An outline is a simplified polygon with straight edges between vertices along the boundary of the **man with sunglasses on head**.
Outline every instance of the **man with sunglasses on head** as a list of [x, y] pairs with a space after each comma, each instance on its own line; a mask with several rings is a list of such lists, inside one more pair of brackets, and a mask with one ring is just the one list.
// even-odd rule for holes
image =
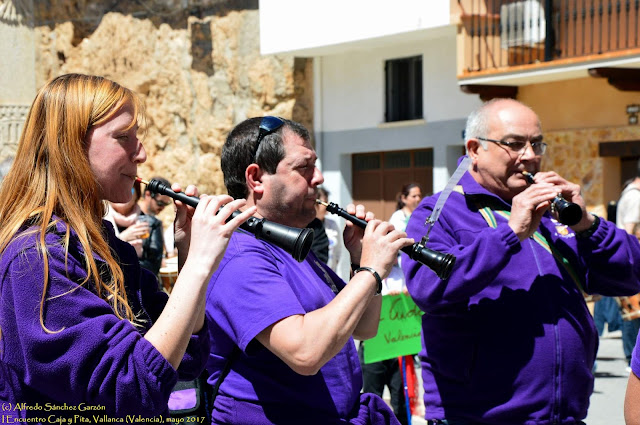
[[[207, 292], [206, 313], [212, 343], [207, 369], [210, 374], [208, 381], [217, 391], [213, 402], [212, 423], [261, 425], [266, 424], [398, 424], [393, 412], [379, 397], [369, 394], [361, 396], [362, 379], [358, 356], [353, 338], [368, 339], [376, 334], [380, 316], [382, 279], [389, 274], [398, 250], [413, 243], [404, 232], [397, 231], [391, 224], [377, 220], [361, 206], [348, 205], [347, 211], [369, 222], [365, 230], [348, 223], [344, 233], [344, 242], [354, 264], [354, 274], [347, 285], [311, 252], [301, 263], [279, 247], [240, 231], [233, 233], [225, 256], [211, 279]], [[303, 229], [316, 215], [316, 187], [324, 181], [316, 164], [317, 157], [306, 129], [296, 122], [276, 117], [250, 118], [239, 124], [230, 132], [222, 150], [221, 162], [226, 188], [233, 198], [247, 198], [247, 205], [257, 205], [257, 215], [269, 221]]]
[[[139, 202], [141, 213], [138, 219], [149, 224], [149, 232], [148, 237], [142, 239], [142, 257], [140, 257], [140, 265], [154, 273], [157, 277], [161, 267], [164, 249], [163, 227], [161, 221], [155, 217], [168, 205], [172, 202], [171, 198], [165, 195], [150, 192], [149, 190], [145, 190], [142, 197]], [[157, 180], [168, 187], [172, 186], [166, 179], [157, 176], [152, 178]]]
[[[540, 163], [547, 150], [538, 116], [526, 105], [511, 99], [496, 99], [485, 104], [469, 116], [465, 132], [466, 151], [470, 161], [469, 167], [448, 199], [429, 235], [428, 248], [456, 255], [456, 263], [448, 280], [442, 280], [431, 271], [405, 256], [402, 262], [410, 294], [425, 314], [422, 318], [423, 347], [420, 353], [424, 390], [425, 416], [429, 424], [469, 425], [512, 424], [581, 424], [586, 415], [593, 384], [592, 370], [598, 345], [598, 335], [582, 292], [609, 295], [634, 294], [640, 292], [640, 245], [635, 237], [588, 212], [579, 187], [552, 171], [540, 171]], [[419, 241], [426, 233], [425, 221], [431, 214], [438, 198], [437, 194], [423, 200], [410, 219], [407, 230], [409, 236]], [[571, 225], [561, 224], [550, 202], [559, 194], [583, 210], [578, 222]]]

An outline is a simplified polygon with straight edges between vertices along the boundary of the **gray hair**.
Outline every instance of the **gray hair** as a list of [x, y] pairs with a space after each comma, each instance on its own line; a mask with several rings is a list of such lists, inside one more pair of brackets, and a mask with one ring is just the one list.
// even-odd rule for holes
[[[517, 100], [509, 98], [495, 98], [486, 102], [469, 114], [466, 124], [464, 135], [465, 147], [467, 141], [471, 139], [478, 139], [478, 137], [486, 137], [489, 132], [489, 125], [495, 104], [505, 101], [519, 104], [530, 109], [527, 105]], [[482, 140], [478, 140], [485, 151], [488, 149], [488, 143]]]

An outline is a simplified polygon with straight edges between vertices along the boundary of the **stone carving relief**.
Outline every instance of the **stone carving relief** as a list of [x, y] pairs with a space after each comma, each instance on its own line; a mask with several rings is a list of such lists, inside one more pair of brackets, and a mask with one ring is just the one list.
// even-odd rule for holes
[[0, 0], [0, 21], [11, 24], [25, 24], [33, 22], [33, 0]]
[[[29, 110], [29, 105], [0, 105], [0, 162], [4, 164], [13, 160], [25, 120]], [[0, 178], [4, 176], [3, 168], [0, 164]]]

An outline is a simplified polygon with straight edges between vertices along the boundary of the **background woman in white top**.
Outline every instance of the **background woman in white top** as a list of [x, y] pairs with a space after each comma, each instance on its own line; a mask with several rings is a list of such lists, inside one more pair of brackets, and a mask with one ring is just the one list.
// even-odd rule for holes
[[[416, 209], [420, 202], [422, 197], [421, 187], [416, 183], [412, 182], [404, 185], [397, 196], [397, 209], [388, 220], [398, 230], [404, 231], [412, 212]], [[385, 280], [382, 293], [394, 294], [398, 294], [406, 291], [403, 272], [400, 266], [400, 255], [398, 255], [398, 260], [396, 264], [393, 268], [390, 274]]]
[[[402, 425], [409, 424], [404, 385], [399, 359], [395, 358], [364, 364], [364, 353], [365, 345], [363, 341], [360, 346], [359, 354], [363, 373], [363, 392], [369, 392], [382, 396], [386, 385], [389, 389], [391, 406], [397, 418]], [[403, 186], [397, 197], [397, 209], [391, 217], [389, 221], [396, 229], [404, 231], [410, 216], [420, 202], [422, 195], [420, 186], [416, 183], [408, 183]], [[381, 295], [396, 295], [402, 293], [408, 294], [405, 284], [404, 277], [400, 264], [400, 255], [391, 272], [383, 282]], [[403, 356], [407, 365], [413, 366], [413, 355]], [[413, 367], [411, 372], [415, 374]]]

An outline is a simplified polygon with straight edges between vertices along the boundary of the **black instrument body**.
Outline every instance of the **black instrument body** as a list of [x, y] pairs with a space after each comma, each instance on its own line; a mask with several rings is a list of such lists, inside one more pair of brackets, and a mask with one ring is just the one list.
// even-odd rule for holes
[[[240, 225], [240, 228], [254, 235], [257, 239], [264, 240], [278, 246], [291, 254], [293, 258], [300, 262], [304, 261], [310, 250], [313, 240], [314, 234], [313, 230], [308, 228], [302, 229], [268, 221], [263, 218], [250, 217], [247, 221]], [[195, 208], [199, 202], [199, 198], [190, 196], [180, 192], [175, 192], [170, 188], [156, 180], [153, 179], [147, 183], [147, 189], [153, 193], [159, 193], [180, 201]], [[240, 211], [234, 211], [229, 219], [233, 218], [240, 214]]]
[[[401, 249], [404, 252], [412, 259], [428, 267], [436, 273], [440, 279], [445, 280], [449, 277], [456, 260], [455, 256], [448, 253], [444, 254], [427, 248], [421, 243], [415, 243], [411, 246], [408, 246]], [[350, 214], [345, 210], [341, 208], [335, 203], [327, 203], [327, 211], [340, 216], [360, 227], [364, 229], [367, 225], [366, 221]]]
[[[551, 206], [552, 212], [557, 212], [560, 223], [570, 226], [577, 224], [582, 218], [583, 213], [582, 209], [578, 204], [568, 201], [559, 193], [555, 198], [551, 200]], [[533, 174], [527, 172], [522, 173], [530, 184], [534, 184]]]

